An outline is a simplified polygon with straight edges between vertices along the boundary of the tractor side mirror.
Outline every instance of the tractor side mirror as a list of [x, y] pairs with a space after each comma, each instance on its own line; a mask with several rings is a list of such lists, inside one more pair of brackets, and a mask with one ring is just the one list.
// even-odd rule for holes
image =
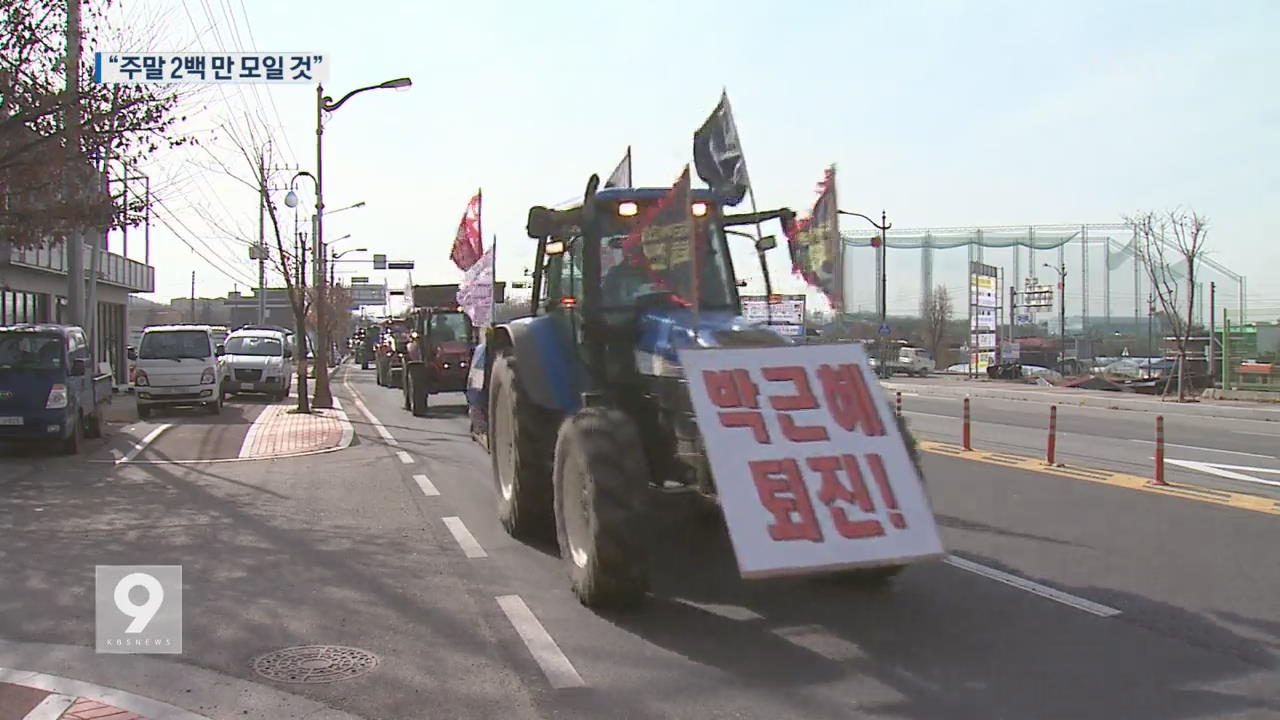
[[777, 248], [777, 241], [776, 236], [768, 235], [757, 239], [756, 246], [757, 251], [762, 253]]

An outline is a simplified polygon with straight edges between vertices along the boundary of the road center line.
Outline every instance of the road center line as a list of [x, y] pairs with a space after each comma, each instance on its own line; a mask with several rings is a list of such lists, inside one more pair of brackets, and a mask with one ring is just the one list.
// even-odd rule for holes
[[416, 474], [412, 477], [419, 487], [426, 496], [440, 496], [439, 491], [425, 474]]
[[553, 687], [559, 689], [574, 687], [585, 687], [586, 684], [571, 663], [519, 595], [506, 595], [495, 597], [498, 603]]
[[474, 559], [487, 557], [487, 553], [467, 528], [461, 518], [453, 516], [443, 518], [443, 521], [467, 557]]
[[415, 462], [414, 458], [408, 452], [401, 450], [396, 453], [398, 457], [402, 463], [407, 465], [412, 464]]
[[117, 465], [127, 463], [133, 460], [157, 438], [165, 431], [173, 425], [171, 424], [163, 424], [154, 429], [139, 441], [133, 443], [132, 449], [122, 457], [117, 459], [114, 464]]
[[1120, 610], [1096, 603], [1091, 601], [972, 561], [953, 555], [949, 555], [943, 560], [947, 564], [1067, 605], [1101, 617], [1111, 617], [1121, 614]]
[[[1208, 452], [1223, 453], [1268, 459], [1276, 459], [1275, 456], [1245, 452], [1209, 448], [1171, 443], [1166, 442], [1164, 446]], [[1154, 440], [1136, 439], [1131, 439], [1131, 442], [1150, 444], [1154, 444]]]
[[903, 410], [903, 415], [915, 415], [932, 417], [958, 421], [962, 418], [956, 417], [958, 416], [931, 413], [911, 410]]
[[380, 421], [376, 417], [362, 401], [358, 393], [350, 383], [347, 377], [344, 375], [343, 383], [351, 394], [352, 399], [356, 406], [387, 444], [392, 446], [398, 445], [398, 441], [394, 437]]
[[50, 694], [24, 716], [23, 720], [58, 720], [75, 702], [76, 696], [62, 694]]

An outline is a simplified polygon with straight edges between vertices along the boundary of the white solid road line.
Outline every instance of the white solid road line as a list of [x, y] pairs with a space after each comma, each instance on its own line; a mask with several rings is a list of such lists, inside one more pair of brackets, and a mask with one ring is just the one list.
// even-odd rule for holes
[[127, 463], [134, 459], [151, 443], [166, 430], [172, 426], [171, 424], [163, 424], [154, 429], [139, 441], [133, 443], [133, 448], [126, 454], [115, 461], [116, 465]]
[[586, 684], [571, 663], [519, 595], [506, 595], [495, 597], [498, 603], [553, 687], [559, 689], [575, 687], [585, 687]]
[[467, 557], [472, 559], [488, 557], [486, 552], [467, 528], [461, 518], [454, 516], [444, 517], [443, 521]]
[[414, 458], [408, 452], [401, 450], [396, 453], [401, 462], [406, 465], [411, 464], [415, 462]]
[[50, 694], [24, 716], [23, 720], [58, 720], [63, 714], [76, 700], [75, 696], [60, 694]]
[[352, 399], [356, 406], [383, 439], [389, 445], [397, 445], [398, 441], [394, 437], [380, 421], [376, 417], [362, 401], [358, 393], [350, 383], [346, 375], [344, 375], [343, 384], [352, 395]]
[[959, 421], [962, 419], [957, 416], [932, 413], [903, 409], [903, 415], [910, 415], [925, 416], [945, 419], [955, 421]]
[[[1178, 444], [1166, 442], [1164, 446], [1208, 452], [1232, 454], [1267, 459], [1276, 459], [1274, 455], [1270, 455], [1203, 447]], [[1135, 439], [1131, 439], [1131, 442], [1150, 444], [1154, 444], [1155, 440]]]
[[1239, 472], [1246, 471], [1269, 474], [1280, 474], [1280, 468], [1263, 468], [1215, 463], [1210, 463], [1166, 458], [1165, 463], [1172, 465], [1198, 471], [1228, 479], [1276, 487], [1280, 487], [1280, 481], [1268, 480]]
[[419, 487], [426, 496], [440, 496], [439, 491], [425, 474], [416, 474], [412, 477]]
[[997, 581], [1102, 617], [1111, 617], [1121, 614], [1120, 610], [1096, 603], [1044, 585], [953, 555], [948, 555], [943, 561], [950, 565]]

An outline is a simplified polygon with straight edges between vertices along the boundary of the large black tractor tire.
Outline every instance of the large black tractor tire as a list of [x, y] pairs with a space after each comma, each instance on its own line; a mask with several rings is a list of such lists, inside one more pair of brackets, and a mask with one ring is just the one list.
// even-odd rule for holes
[[553, 498], [551, 481], [556, 419], [553, 413], [536, 405], [524, 390], [519, 381], [515, 358], [507, 350], [495, 357], [489, 384], [488, 437], [494, 479], [498, 492], [498, 516], [507, 532], [514, 537], [531, 540], [549, 539], [553, 526]]
[[[832, 579], [841, 582], [871, 589], [881, 588], [889, 584], [907, 568], [904, 564], [843, 571], [833, 575]], [[925, 481], [920, 459], [918, 444], [914, 436], [910, 431], [904, 417], [896, 416], [898, 428], [907, 446], [908, 454], [920, 477], [923, 486]]]
[[414, 416], [421, 417], [426, 415], [429, 404], [428, 374], [425, 365], [415, 364], [406, 366], [403, 377], [403, 381], [405, 400], [405, 409], [410, 411]]
[[561, 425], [555, 448], [553, 478], [557, 532], [561, 555], [570, 571], [572, 588], [582, 604], [591, 608], [633, 607], [644, 599], [649, 587], [646, 534], [649, 471], [639, 432], [631, 418], [619, 409], [589, 406], [569, 418]]

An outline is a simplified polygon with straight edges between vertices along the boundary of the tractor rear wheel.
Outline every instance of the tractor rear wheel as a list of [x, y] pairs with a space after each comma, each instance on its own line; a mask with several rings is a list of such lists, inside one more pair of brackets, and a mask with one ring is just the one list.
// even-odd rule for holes
[[523, 389], [518, 378], [516, 362], [509, 349], [495, 357], [491, 373], [489, 395], [488, 434], [493, 473], [499, 495], [498, 515], [505, 529], [514, 537], [525, 539], [548, 539], [552, 528], [552, 496], [551, 481], [555, 423], [551, 413], [536, 406]]
[[415, 416], [421, 417], [426, 415], [429, 403], [428, 375], [425, 365], [415, 364], [406, 366], [404, 373], [404, 383], [406, 403], [406, 408]]
[[573, 590], [582, 604], [590, 608], [623, 607], [640, 603], [648, 589], [647, 551], [644, 533], [649, 473], [639, 431], [629, 416], [615, 408], [587, 407], [563, 422], [556, 444], [553, 477], [557, 531], [561, 555], [569, 567]]

